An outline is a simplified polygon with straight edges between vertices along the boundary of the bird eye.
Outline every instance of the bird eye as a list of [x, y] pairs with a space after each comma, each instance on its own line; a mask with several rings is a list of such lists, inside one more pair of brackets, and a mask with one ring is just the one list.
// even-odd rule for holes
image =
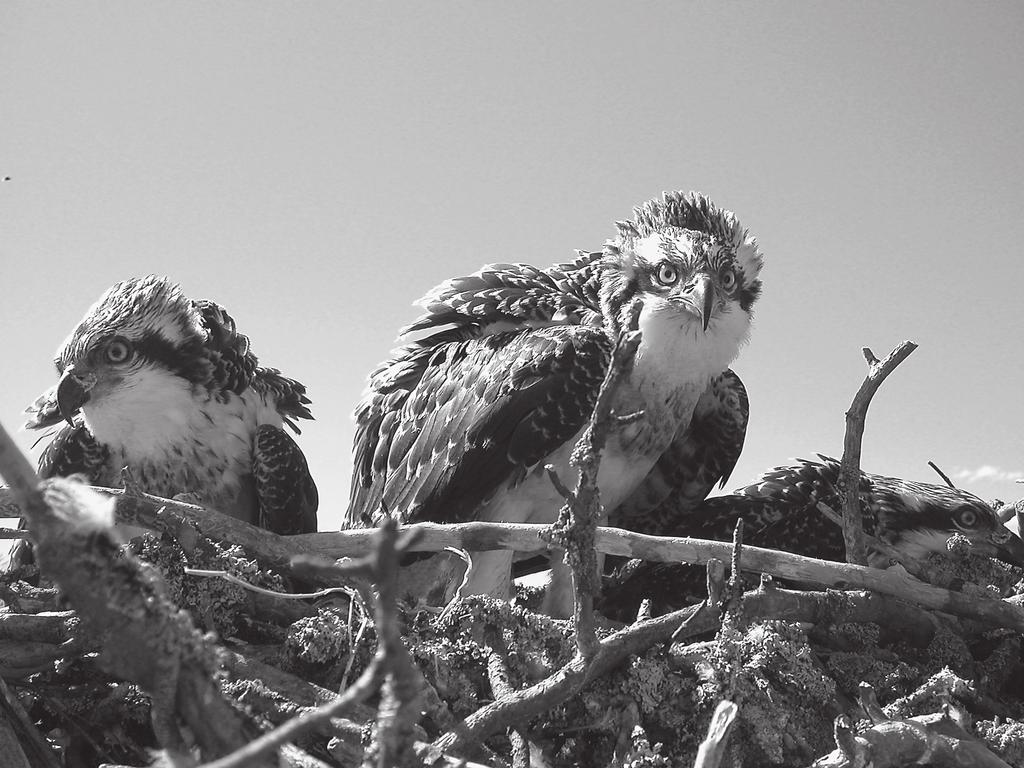
[[974, 528], [978, 522], [978, 515], [976, 511], [969, 507], [963, 507], [956, 512], [956, 524], [962, 528], [967, 529]]
[[656, 277], [657, 281], [663, 285], [669, 286], [675, 284], [679, 278], [679, 271], [675, 265], [664, 261], [659, 268]]
[[720, 273], [720, 278], [723, 289], [729, 291], [733, 289], [737, 281], [735, 271], [730, 267], [725, 267]]
[[113, 364], [123, 364], [129, 361], [133, 355], [133, 351], [129, 342], [125, 339], [121, 337], [115, 337], [108, 342], [105, 349], [105, 354], [107, 361]]

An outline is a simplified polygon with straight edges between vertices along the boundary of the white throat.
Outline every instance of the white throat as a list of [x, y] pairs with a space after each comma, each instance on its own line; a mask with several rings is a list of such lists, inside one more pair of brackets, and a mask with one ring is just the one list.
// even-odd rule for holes
[[116, 390], [86, 404], [82, 410], [86, 425], [98, 441], [121, 453], [129, 464], [180, 460], [198, 449], [226, 458], [249, 462], [255, 428], [261, 424], [281, 425], [281, 416], [251, 389], [219, 399], [203, 388], [196, 387], [186, 380], [167, 371], [156, 369], [144, 369], [123, 380]]
[[750, 324], [749, 315], [733, 305], [728, 305], [724, 311], [717, 312], [704, 331], [697, 316], [686, 313], [681, 313], [663, 303], [648, 302], [643, 306], [638, 323], [642, 338], [634, 362], [634, 378], [644, 393], [668, 392], [690, 384], [701, 393], [711, 378], [725, 370], [736, 357], [748, 337]]

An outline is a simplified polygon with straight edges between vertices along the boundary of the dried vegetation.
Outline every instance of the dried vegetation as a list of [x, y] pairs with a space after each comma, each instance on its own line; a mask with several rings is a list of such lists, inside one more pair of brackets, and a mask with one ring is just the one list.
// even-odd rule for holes
[[[705, 602], [665, 616], [616, 625], [594, 610], [593, 579], [578, 578], [574, 619], [560, 622], [539, 613], [537, 592], [523, 587], [513, 604], [472, 595], [440, 609], [409, 605], [397, 591], [397, 563], [403, 553], [461, 543], [467, 549], [497, 548], [540, 539], [539, 526], [418, 527], [280, 537], [189, 504], [147, 496], [132, 488], [100, 493], [69, 480], [39, 481], [4, 432], [0, 446], [0, 472], [12, 488], [0, 501], [21, 507], [37, 545], [42, 577], [30, 567], [0, 580], [0, 753], [11, 768], [108, 765], [239, 766], [702, 766], [1024, 766], [1024, 611], [1020, 573], [976, 557], [958, 541], [941, 563], [915, 564], [915, 574], [940, 574], [935, 585], [924, 584], [897, 565], [883, 572], [855, 564], [829, 563], [743, 546], [741, 529], [731, 544], [668, 539], [597, 529], [591, 492], [604, 418], [596, 409], [580, 485], [571, 491], [554, 535], [577, 573], [595, 574], [594, 550], [690, 562], [708, 571]], [[846, 461], [856, 463], [869, 393], [851, 408]], [[109, 524], [110, 519], [147, 526], [154, 534], [121, 549]], [[869, 356], [871, 392], [909, 351], [903, 347], [881, 363]], [[744, 569], [774, 575], [748, 582], [724, 574]], [[313, 590], [312, 596], [294, 600], [271, 593]], [[804, 590], [785, 589], [779, 579], [800, 579]], [[854, 525], [847, 542], [864, 549]]]

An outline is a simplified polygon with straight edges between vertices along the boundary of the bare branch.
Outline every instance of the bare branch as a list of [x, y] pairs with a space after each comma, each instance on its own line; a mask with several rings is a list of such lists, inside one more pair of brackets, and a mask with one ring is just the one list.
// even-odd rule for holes
[[249, 591], [275, 598], [291, 600], [306, 600], [315, 599], [337, 593], [350, 594], [351, 588], [347, 587], [341, 587], [325, 588], [314, 592], [304, 593], [287, 593], [268, 589], [254, 585], [224, 570], [213, 570], [184, 567], [183, 572], [187, 575], [204, 578], [214, 578], [223, 580], [241, 587]]
[[[920, 563], [908, 557], [898, 549], [884, 541], [864, 532], [863, 539], [866, 549], [870, 547], [880, 553], [884, 554], [890, 561], [898, 563], [906, 569], [908, 573], [920, 579], [927, 581], [924, 577], [924, 569]], [[819, 501], [815, 507], [827, 518], [841, 527], [843, 526], [843, 517], [824, 502]]]
[[938, 467], [934, 461], [928, 460], [928, 466], [932, 468], [942, 479], [949, 488], [955, 489], [956, 487], [948, 476]]
[[[488, 676], [495, 699], [512, 695], [515, 690], [511, 683], [508, 665], [508, 650], [504, 642], [500, 629], [489, 624], [484, 631], [484, 644], [487, 651], [487, 662]], [[530, 753], [525, 731], [513, 727], [508, 734], [512, 747], [512, 768], [530, 768]]]
[[733, 614], [737, 614], [740, 599], [743, 593], [743, 584], [741, 574], [741, 560], [743, 541], [744, 520], [741, 516], [736, 521], [730, 557], [730, 565], [729, 592], [726, 604], [726, 612]]
[[884, 380], [918, 345], [905, 340], [882, 361], [878, 361], [869, 348], [862, 350], [869, 367], [868, 374], [855, 396], [846, 415], [846, 428], [839, 486], [842, 493], [843, 503], [844, 535], [848, 562], [861, 565], [867, 563], [863, 538], [863, 523], [859, 500], [860, 468], [861, 449], [867, 409], [874, 394]]
[[724, 576], [725, 570], [723, 562], [713, 558], [706, 563], [707, 598], [697, 605], [695, 611], [691, 612], [671, 635], [670, 642], [676, 642], [695, 633], [694, 629], [697, 625], [718, 624], [720, 620], [720, 615], [719, 611], [726, 586]]
[[[852, 622], [869, 622], [893, 628], [910, 644], [919, 647], [926, 646], [934, 637], [939, 622], [928, 612], [898, 599], [863, 590], [845, 592], [790, 590], [773, 586], [769, 588], [760, 587], [743, 595], [742, 610], [747, 618], [772, 618], [788, 621], [819, 625]], [[721, 625], [720, 617], [712, 612], [699, 612], [676, 631], [672, 638], [673, 642], [682, 643], [694, 637], [716, 631]]]
[[[987, 625], [1024, 630], [1024, 610], [1008, 601], [978, 599], [941, 589], [895, 572], [811, 558], [752, 546], [744, 546], [744, 568], [782, 578], [855, 589], [871, 589], [928, 607], [975, 619]], [[292, 571], [290, 561], [299, 551], [333, 559], [363, 555], [373, 546], [374, 528], [283, 537], [251, 526], [215, 512], [171, 501], [162, 516], [185, 522], [196, 521], [198, 529], [217, 540], [239, 543], [249, 554], [271, 564], [284, 563], [283, 570]], [[526, 551], [542, 550], [548, 546], [543, 534], [551, 527], [540, 524], [473, 523], [450, 525], [421, 523], [403, 528], [403, 535], [414, 531], [420, 537], [408, 545], [408, 551], [437, 551], [449, 546], [472, 551], [507, 549]], [[597, 528], [594, 547], [601, 553], [660, 562], [680, 562], [701, 565], [713, 557], [728, 562], [733, 547], [728, 543], [680, 537], [652, 536], [609, 527]], [[137, 508], [147, 508], [145, 516], [152, 520], [168, 501], [157, 497], [138, 497]], [[338, 576], [332, 565], [318, 576], [327, 583], [337, 584]], [[204, 515], [217, 522], [206, 528]], [[119, 505], [124, 497], [113, 491]]]
[[413, 727], [418, 711], [421, 677], [402, 641], [396, 601], [396, 583], [399, 559], [406, 545], [414, 542], [417, 536], [398, 531], [397, 523], [390, 518], [376, 533], [376, 547], [358, 562], [346, 564], [319, 565], [325, 571], [333, 568], [338, 575], [365, 574], [376, 584], [375, 617], [378, 640], [377, 654], [357, 681], [334, 701], [299, 716], [252, 742], [228, 757], [210, 764], [203, 768], [242, 768], [258, 758], [322, 724], [372, 695], [383, 685], [377, 720], [376, 747], [376, 765], [393, 766], [406, 764], [414, 754]]
[[221, 695], [211, 675], [216, 663], [215, 648], [193, 626], [190, 619], [167, 599], [161, 578], [152, 568], [121, 552], [110, 525], [112, 518], [109, 502], [76, 481], [57, 479], [41, 483], [6, 431], [0, 426], [0, 473], [10, 485], [35, 541], [41, 570], [59, 585], [63, 594], [82, 618], [84, 627], [101, 647], [100, 664], [120, 677], [135, 681], [151, 695], [153, 728], [161, 745], [172, 755], [182, 755], [189, 747], [177, 721], [186, 722], [204, 758], [228, 754], [247, 740], [242, 717]]
[[[578, 652], [585, 657], [592, 656], [598, 648], [593, 616], [593, 601], [600, 588], [600, 576], [594, 540], [598, 523], [603, 516], [598, 485], [598, 478], [601, 456], [608, 437], [616, 423], [612, 406], [619, 379], [628, 374], [641, 339], [638, 326], [641, 303], [635, 300], [630, 307], [628, 323], [618, 338], [587, 427], [573, 451], [570, 462], [580, 470], [576, 490], [568, 498], [551, 530], [551, 542], [565, 550], [565, 560], [573, 574], [574, 598], [573, 610]], [[565, 496], [564, 487], [558, 482], [555, 487]]]
[[553, 465], [547, 464], [544, 468], [547, 475], [551, 483], [562, 498], [568, 501], [573, 498], [573, 492], [564, 484]]
[[882, 713], [883, 719], [860, 733], [855, 733], [844, 715], [837, 719], [833, 730], [838, 749], [814, 762], [812, 768], [860, 768], [864, 766], [875, 768], [900, 768], [907, 765], [927, 764], [936, 768], [960, 768], [965, 765], [974, 768], [1010, 768], [1010, 765], [991, 752], [984, 743], [968, 733], [953, 720], [943, 714], [933, 714], [913, 717], [902, 720], [889, 720]]
[[[30, 765], [36, 768], [61, 768], [61, 763], [44, 736], [39, 731], [17, 698], [0, 677], [0, 721], [5, 721], [9, 728], [19, 736], [17, 745], [8, 745], [10, 752], [3, 752], [5, 759], [13, 759], [15, 746], [31, 760], [24, 765]], [[4, 740], [0, 738], [0, 746]]]
[[245, 768], [255, 760], [310, 731], [315, 730], [346, 711], [351, 707], [364, 701], [375, 693], [379, 687], [384, 675], [384, 671], [378, 658], [375, 658], [356, 682], [332, 702], [313, 710], [309, 710], [294, 718], [283, 725], [261, 736], [224, 758], [205, 764], [199, 768]]
[[[600, 641], [598, 651], [591, 659], [578, 656], [548, 678], [489, 704], [468, 717], [435, 742], [433, 747], [450, 753], [459, 754], [511, 725], [524, 722], [565, 701], [578, 692], [589, 682], [608, 672], [631, 655], [640, 653], [677, 635], [678, 639], [715, 630], [721, 624], [716, 611], [708, 610], [706, 602], [628, 626]], [[869, 592], [802, 592], [773, 588], [745, 593], [742, 598], [742, 612], [745, 617], [767, 617], [811, 623], [850, 622], [875, 622], [904, 628], [908, 639], [926, 645], [934, 631], [934, 623], [928, 615], [898, 600]], [[748, 564], [753, 547], [744, 550]], [[722, 547], [731, 548], [731, 544], [721, 543]]]
[[699, 747], [693, 768], [718, 768], [724, 756], [728, 736], [735, 719], [738, 709], [735, 703], [724, 699], [718, 703], [708, 728], [708, 735]]

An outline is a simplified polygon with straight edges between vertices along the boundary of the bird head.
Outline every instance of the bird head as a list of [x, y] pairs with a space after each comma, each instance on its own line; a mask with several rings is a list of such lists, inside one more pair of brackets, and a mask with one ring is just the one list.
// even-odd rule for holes
[[162, 399], [172, 390], [180, 391], [195, 382], [209, 379], [213, 363], [203, 351], [208, 336], [199, 307], [183, 295], [179, 287], [164, 277], [148, 276], [121, 281], [108, 289], [88, 311], [58, 350], [55, 362], [60, 378], [58, 383], [29, 407], [30, 420], [25, 425], [30, 428], [42, 428], [56, 423], [62, 418], [72, 424], [80, 412], [89, 420], [107, 411], [129, 418], [133, 407], [158, 409]]
[[981, 499], [963, 490], [867, 474], [871, 484], [871, 503], [876, 521], [876, 534], [912, 559], [923, 558], [933, 552], [946, 552], [948, 538], [959, 533], [970, 541], [975, 554], [995, 558], [1012, 565], [1024, 568], [1024, 541], [1003, 525], [991, 507]]
[[651, 312], [674, 318], [680, 325], [696, 327], [702, 333], [732, 324], [748, 328], [753, 305], [762, 290], [759, 275], [763, 261], [756, 244], [730, 212], [719, 208], [702, 194], [674, 192], [635, 208], [632, 220], [617, 223], [618, 235], [605, 246], [606, 289], [601, 293], [607, 316], [623, 319], [622, 313], [634, 298], [640, 298]]

